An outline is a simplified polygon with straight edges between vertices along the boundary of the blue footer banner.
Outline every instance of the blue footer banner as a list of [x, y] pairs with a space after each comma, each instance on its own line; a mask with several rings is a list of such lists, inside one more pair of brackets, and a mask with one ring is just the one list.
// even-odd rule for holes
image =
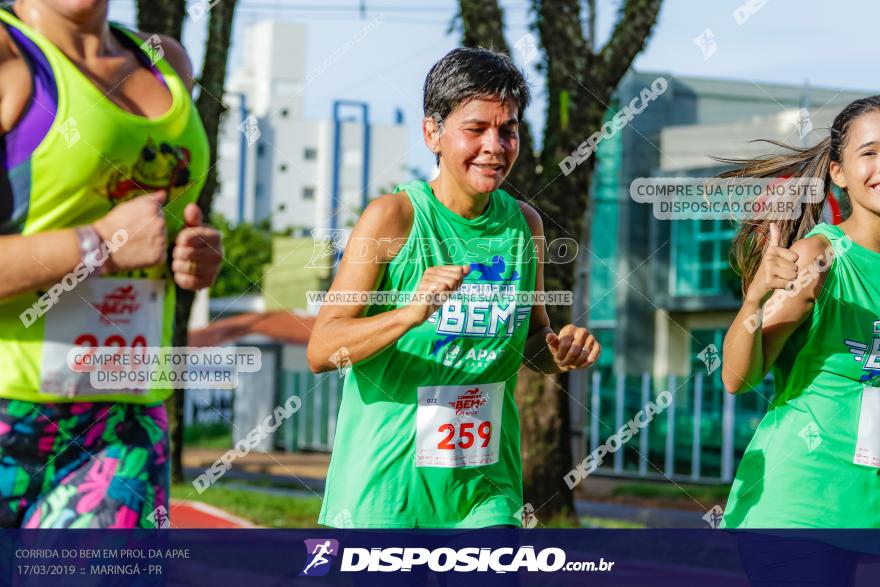
[[0, 530], [0, 585], [159, 585], [226, 586], [247, 587], [295, 585], [468, 586], [613, 586], [646, 585], [652, 587], [693, 585], [718, 587], [787, 585], [880, 586], [880, 530], [766, 530], [744, 531], [710, 530], [528, 530], [494, 529], [463, 531], [268, 530]]

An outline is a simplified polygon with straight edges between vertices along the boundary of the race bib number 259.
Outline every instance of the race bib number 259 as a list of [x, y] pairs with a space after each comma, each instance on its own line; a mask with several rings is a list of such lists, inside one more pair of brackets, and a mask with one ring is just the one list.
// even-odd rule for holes
[[504, 395], [504, 382], [496, 383], [453, 386], [427, 386], [418, 388], [418, 401], [416, 443], [416, 467], [459, 467], [489, 465], [498, 462], [501, 431], [502, 410]]

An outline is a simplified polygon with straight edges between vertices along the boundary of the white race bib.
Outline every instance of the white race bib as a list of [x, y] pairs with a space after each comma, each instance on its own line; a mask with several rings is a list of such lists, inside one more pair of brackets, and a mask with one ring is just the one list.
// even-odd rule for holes
[[854, 462], [856, 464], [880, 468], [880, 388], [875, 387], [863, 386], [862, 391], [858, 432]]
[[416, 442], [416, 467], [459, 467], [489, 465], [499, 461], [499, 449], [501, 434], [502, 412], [505, 387], [502, 383], [449, 386], [427, 386], [418, 388], [418, 400]]
[[89, 371], [85, 369], [74, 371], [68, 366], [68, 354], [76, 347], [161, 347], [165, 282], [157, 279], [105, 278], [92, 278], [84, 281], [71, 291], [65, 292], [45, 315], [40, 392], [70, 397], [85, 395], [120, 393], [140, 395], [147, 391], [142, 389], [96, 389], [91, 384]]

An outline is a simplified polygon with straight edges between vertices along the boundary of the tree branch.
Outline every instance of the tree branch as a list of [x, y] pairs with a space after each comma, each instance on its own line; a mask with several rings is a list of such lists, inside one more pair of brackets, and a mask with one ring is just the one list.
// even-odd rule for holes
[[638, 53], [643, 50], [652, 33], [658, 17], [662, 0], [628, 0], [622, 7], [620, 16], [608, 41], [599, 53], [591, 69], [587, 74], [591, 78], [594, 74], [603, 92], [610, 96]]

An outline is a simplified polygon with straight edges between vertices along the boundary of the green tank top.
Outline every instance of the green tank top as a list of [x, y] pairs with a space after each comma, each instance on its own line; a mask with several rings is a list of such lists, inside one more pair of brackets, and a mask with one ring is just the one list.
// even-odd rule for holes
[[[107, 99], [53, 43], [3, 9], [0, 16], [20, 45], [27, 48], [43, 69], [33, 88], [50, 88], [45, 102], [29, 105], [53, 117], [45, 135], [19, 164], [6, 170], [15, 208], [14, 232], [25, 235], [92, 223], [120, 203], [158, 189], [168, 190], [165, 214], [169, 245], [182, 227], [183, 207], [197, 199], [208, 169], [208, 139], [184, 82], [162, 57], [160, 45], [155, 48], [153, 74], [164, 83], [171, 95], [171, 107], [161, 116], [151, 119], [128, 113]], [[151, 389], [119, 391], [92, 387], [88, 373], [74, 373], [67, 365], [67, 352], [76, 346], [170, 347], [174, 319], [175, 291], [168, 262], [151, 268], [99, 277], [95, 274], [79, 283], [69, 278], [64, 292], [52, 301], [43, 290], [0, 299], [0, 397], [37, 402], [72, 401], [113, 401], [152, 404], [171, 395], [167, 384], [153, 384]], [[114, 24], [115, 34], [149, 66], [151, 58], [139, 36]]]
[[[513, 395], [529, 327], [530, 305], [510, 298], [516, 293], [534, 292], [537, 262], [531, 232], [516, 200], [504, 191], [493, 191], [484, 214], [472, 220], [458, 216], [439, 202], [426, 182], [414, 181], [395, 188], [408, 194], [414, 211], [411, 233], [401, 251], [388, 263], [378, 291], [414, 292], [425, 270], [430, 266], [471, 264], [461, 289], [467, 299], [448, 300], [438, 312], [381, 352], [354, 365], [346, 375], [326, 490], [318, 523], [331, 526], [468, 528], [505, 524], [521, 525], [518, 512], [522, 507], [522, 489], [519, 418]], [[369, 316], [405, 305], [369, 306]]]
[[810, 317], [787, 340], [773, 370], [777, 392], [743, 456], [734, 481], [722, 523], [727, 528], [784, 528], [789, 527], [880, 528], [880, 280], [880, 255], [849, 240], [839, 227], [822, 223], [806, 236], [822, 235], [832, 244], [835, 256]]

